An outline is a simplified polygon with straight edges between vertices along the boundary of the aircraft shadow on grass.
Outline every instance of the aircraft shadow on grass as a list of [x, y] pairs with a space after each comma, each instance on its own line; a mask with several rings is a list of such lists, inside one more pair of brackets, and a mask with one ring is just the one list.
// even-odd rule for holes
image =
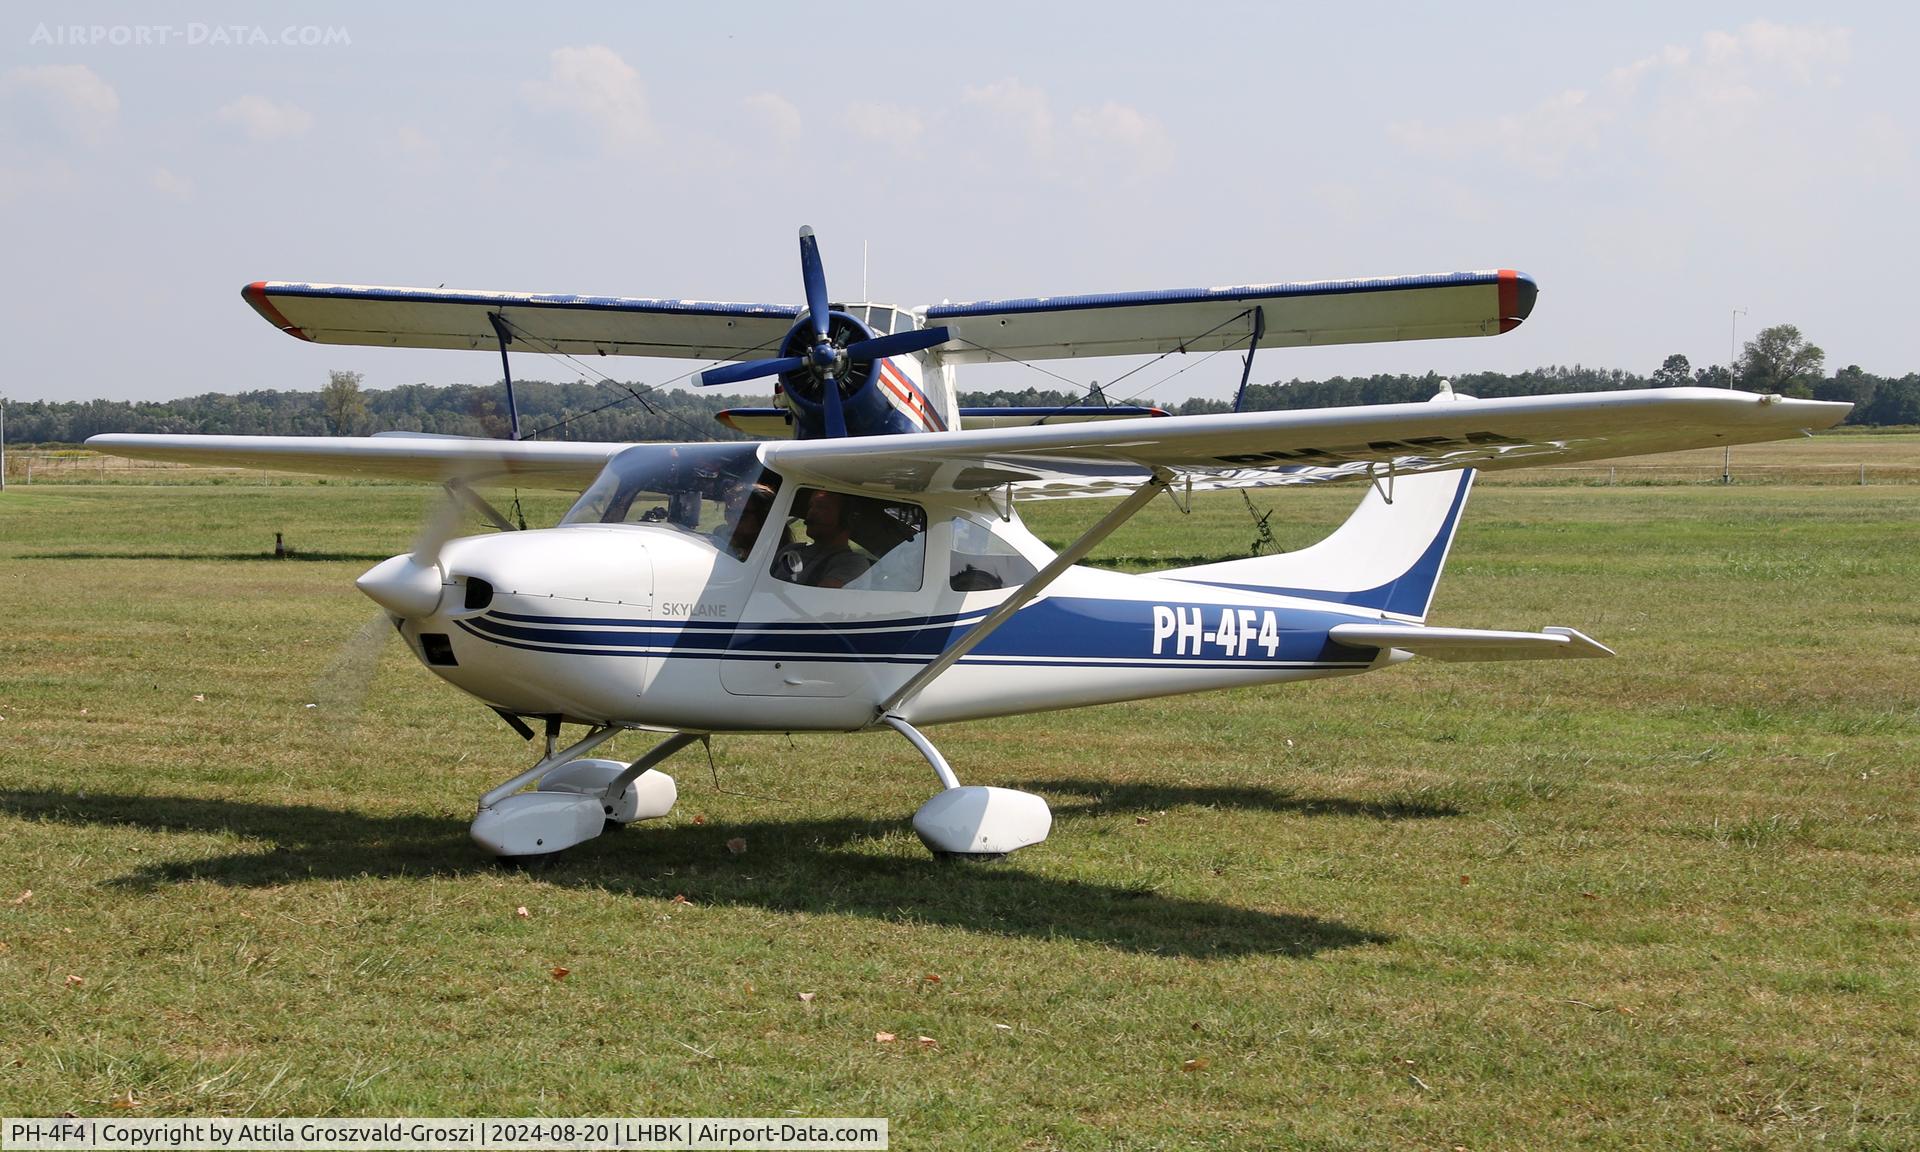
[[[1178, 807], [1231, 808], [1306, 815], [1363, 817], [1381, 820], [1431, 819], [1458, 816], [1462, 810], [1444, 801], [1408, 799], [1357, 800], [1345, 797], [1297, 794], [1289, 790], [1254, 786], [1234, 786], [1127, 783], [1088, 779], [1048, 779], [1011, 782], [1004, 786], [1047, 795], [1056, 816], [1106, 813], [1163, 811]], [[1078, 797], [1061, 803], [1053, 797]]]
[[[835, 819], [635, 827], [576, 847], [537, 874], [543, 882], [664, 899], [683, 893], [696, 904], [755, 906], [778, 912], [857, 915], [1011, 936], [1084, 940], [1136, 952], [1187, 957], [1266, 955], [1309, 957], [1326, 950], [1391, 942], [1392, 936], [1312, 915], [1266, 911], [1163, 895], [1148, 889], [1039, 876], [1006, 861], [984, 864], [874, 855], [857, 850], [860, 843], [900, 832], [899, 820]], [[12, 790], [0, 792], [0, 813], [79, 826], [127, 826], [159, 832], [236, 834], [259, 845], [199, 859], [148, 864], [107, 883], [139, 892], [194, 881], [263, 888], [311, 880], [445, 876], [497, 871], [498, 865], [471, 847], [465, 816], [378, 816], [346, 810], [191, 797]], [[734, 836], [746, 839], [749, 854], [734, 858], [724, 846]]]

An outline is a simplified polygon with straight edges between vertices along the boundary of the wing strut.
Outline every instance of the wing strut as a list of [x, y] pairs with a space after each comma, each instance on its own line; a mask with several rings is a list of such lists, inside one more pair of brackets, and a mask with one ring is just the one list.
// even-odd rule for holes
[[1233, 406], [1232, 411], [1238, 414], [1242, 409], [1245, 392], [1249, 381], [1255, 353], [1265, 330], [1263, 307], [1256, 305], [1253, 310], [1253, 329], [1247, 352], [1243, 364], [1243, 373]]
[[974, 626], [879, 705], [876, 718], [884, 722], [898, 709], [918, 695], [925, 687], [974, 648], [1074, 564], [1078, 563], [1099, 543], [1169, 487], [1174, 474], [1169, 469], [1155, 468], [1151, 477]]
[[520, 427], [508, 360], [507, 345], [512, 342], [511, 334], [501, 312], [495, 311], [486, 314], [498, 338], [509, 414], [510, 430], [510, 438], [515, 441], [520, 440]]

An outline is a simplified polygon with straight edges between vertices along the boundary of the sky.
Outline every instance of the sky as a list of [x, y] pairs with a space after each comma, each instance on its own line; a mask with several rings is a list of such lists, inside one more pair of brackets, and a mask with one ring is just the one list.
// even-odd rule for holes
[[[1500, 6], [1360, 4], [794, 4], [100, 5], [25, 0], [0, 9], [0, 307], [7, 353], [0, 393], [16, 399], [162, 399], [208, 392], [320, 388], [330, 368], [361, 371], [367, 387], [497, 380], [493, 354], [309, 346], [272, 330], [239, 299], [242, 284], [263, 279], [777, 302], [800, 300], [796, 229], [814, 226], [835, 298], [869, 297], [898, 304], [1515, 267], [1537, 279], [1541, 297], [1529, 322], [1499, 338], [1262, 351], [1255, 379], [1437, 370], [1449, 374], [1575, 363], [1649, 373], [1674, 352], [1699, 365], [1726, 362], [1730, 337], [1790, 322], [1827, 351], [1829, 364], [1897, 375], [1920, 369], [1911, 278], [1919, 256], [1919, 7], [1901, 4], [1755, 8], [1717, 3]], [[1231, 396], [1240, 368], [1231, 354], [1197, 365], [1170, 358], [1130, 376], [1115, 394]], [[963, 369], [961, 388], [1063, 387], [1031, 367]], [[1115, 379], [1138, 361], [1050, 361], [1078, 383]], [[608, 374], [659, 384], [694, 366], [630, 358]], [[516, 378], [577, 379], [574, 366], [521, 355]]]

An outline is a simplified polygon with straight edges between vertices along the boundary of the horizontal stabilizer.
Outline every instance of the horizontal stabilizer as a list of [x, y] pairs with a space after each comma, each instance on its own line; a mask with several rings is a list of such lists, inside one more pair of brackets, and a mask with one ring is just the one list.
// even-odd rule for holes
[[1332, 641], [1350, 647], [1405, 650], [1419, 656], [1450, 662], [1468, 662], [1612, 657], [1614, 652], [1580, 632], [1571, 628], [1549, 627], [1537, 633], [1430, 627], [1415, 625], [1357, 623], [1336, 625], [1328, 633]]

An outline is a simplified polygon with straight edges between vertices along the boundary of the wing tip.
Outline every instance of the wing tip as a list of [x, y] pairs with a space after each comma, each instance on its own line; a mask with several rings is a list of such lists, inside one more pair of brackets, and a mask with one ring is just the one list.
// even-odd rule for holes
[[1503, 334], [1516, 328], [1530, 316], [1537, 300], [1538, 292], [1537, 282], [1528, 274], [1512, 269], [1499, 269], [1498, 274], [1499, 308], [1499, 332]]
[[243, 299], [264, 319], [280, 330], [301, 340], [311, 342], [311, 337], [287, 320], [267, 296], [267, 281], [257, 281], [245, 285], [242, 290]]

